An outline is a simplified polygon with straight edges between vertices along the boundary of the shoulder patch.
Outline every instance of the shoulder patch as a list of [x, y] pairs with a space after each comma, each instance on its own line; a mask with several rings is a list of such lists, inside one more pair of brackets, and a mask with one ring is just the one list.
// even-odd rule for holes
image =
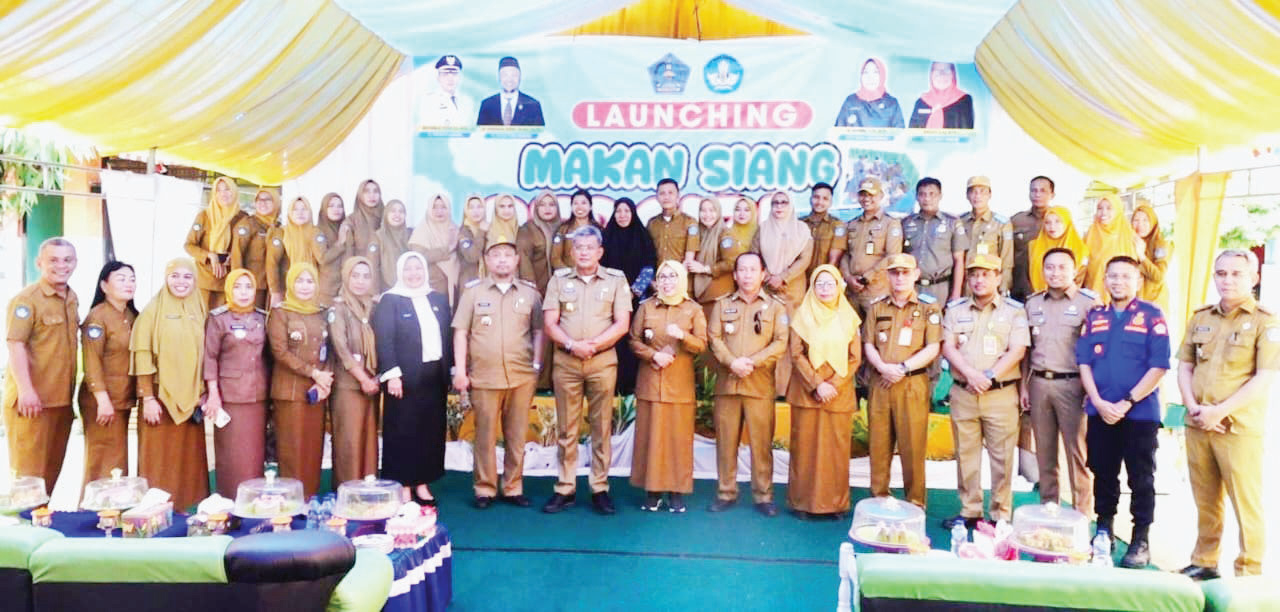
[[265, 316], [265, 315], [269, 314], [267, 310], [262, 308], [255, 308], [255, 311]]
[[962, 297], [950, 301], [946, 304], [946, 308], [950, 308], [960, 306], [966, 304], [970, 299], [966, 297]]
[[844, 223], [839, 223], [833, 230], [833, 235], [836, 237], [841, 237], [845, 236], [847, 231]]
[[320, 243], [324, 243], [326, 240], [325, 236], [322, 234], [317, 234], [316, 237], [316, 241]]
[[625, 274], [620, 270], [612, 268], [604, 267], [602, 266], [604, 273], [614, 276], [621, 277], [625, 278]]
[[276, 247], [280, 247], [282, 244], [281, 240], [278, 238], [276, 238], [272, 240], [272, 245]]
[[464, 284], [464, 288], [470, 288], [475, 286], [481, 283], [483, 279], [477, 278]]
[[870, 304], [875, 304], [883, 301], [888, 297], [887, 294], [885, 295], [881, 295], [877, 297], [870, 302]]
[[997, 213], [992, 212], [992, 217], [997, 223], [1004, 224], [1009, 223], [1009, 218]]
[[566, 277], [571, 276], [573, 272], [571, 268], [567, 267], [558, 268], [554, 273], [555, 276]]
[[471, 247], [473, 243], [471, 239], [464, 239], [459, 242], [460, 248], [467, 249]]
[[19, 319], [25, 319], [31, 316], [31, 311], [28, 306], [23, 304], [19, 304], [14, 311], [14, 316]]
[[371, 243], [368, 248], [369, 252], [377, 252], [378, 248], [377, 244], [375, 243]]
[[1005, 303], [1013, 307], [1018, 309], [1022, 309], [1024, 307], [1024, 303], [1010, 297], [1005, 297], [1004, 299]]
[[91, 324], [86, 327], [86, 335], [91, 339], [98, 339], [103, 335], [104, 331], [103, 327], [99, 325], [95, 324]]
[[1167, 255], [1167, 250], [1163, 247], [1159, 247], [1154, 250], [1153, 255], [1155, 259], [1164, 259]]
[[562, 235], [558, 233], [553, 236], [552, 242], [557, 244], [562, 242]]
[[696, 223], [688, 226], [687, 230], [688, 236], [694, 236], [698, 235], [699, 231], [699, 227]]
[[921, 302], [927, 304], [936, 304], [938, 299], [929, 294], [925, 293], [917, 293], [917, 299]]
[[215, 308], [208, 313], [211, 315], [219, 315], [229, 311], [229, 306], [224, 304], [224, 305]]
[[529, 281], [525, 279], [516, 279], [517, 283], [521, 284], [536, 291], [538, 286], [533, 282]]
[[201, 230], [202, 226], [198, 223], [192, 225], [192, 230], [197, 232]]
[[1099, 294], [1091, 289], [1087, 288], [1080, 288], [1079, 292], [1089, 298], [1095, 300], [1099, 299]]

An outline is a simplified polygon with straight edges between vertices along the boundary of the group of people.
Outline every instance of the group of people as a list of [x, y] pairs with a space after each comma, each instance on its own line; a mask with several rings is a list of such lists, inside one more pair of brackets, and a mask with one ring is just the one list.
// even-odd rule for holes
[[[848, 223], [830, 216], [832, 186], [814, 185], [809, 216], [798, 220], [787, 192], [770, 193], [764, 215], [747, 196], [737, 200], [727, 222], [716, 199], [702, 198], [696, 218], [681, 212], [679, 186], [668, 178], [655, 185], [661, 211], [643, 228], [632, 200], [620, 197], [604, 228], [591, 213], [591, 194], [576, 191], [564, 221], [554, 193], [538, 194], [524, 224], [518, 224], [513, 197], [468, 197], [458, 226], [447, 195], [432, 196], [423, 222], [410, 231], [400, 202], [383, 203], [377, 182], [361, 183], [351, 215], [335, 193], [324, 196], [317, 225], [305, 198], [294, 199], [282, 224], [274, 192], [258, 191], [251, 216], [239, 210], [233, 181], [219, 178], [187, 237], [188, 258], [168, 263], [164, 286], [140, 314], [133, 305], [134, 271], [118, 261], [103, 267], [92, 308], [81, 325], [68, 280], [76, 264], [73, 246], [54, 238], [40, 248], [41, 279], [11, 299], [8, 311], [9, 368], [4, 406], [13, 466], [55, 483], [69, 435], [77, 344], [85, 366], [79, 402], [86, 433], [86, 480], [128, 464], [125, 439], [129, 412], [140, 403], [138, 471], [185, 506], [207, 494], [202, 419], [213, 419], [218, 489], [225, 495], [260, 472], [269, 418], [283, 475], [301, 479], [308, 495], [318, 488], [326, 408], [331, 412], [335, 481], [377, 472], [405, 484], [405, 498], [433, 501], [428, 485], [443, 474], [446, 390], [466, 393], [476, 414], [474, 505], [485, 509], [497, 500], [525, 507], [521, 445], [508, 443], [501, 478], [496, 467], [496, 439], [524, 441], [532, 395], [540, 386], [554, 390], [561, 474], [543, 511], [557, 513], [575, 504], [580, 427], [586, 402], [592, 506], [603, 514], [617, 511], [609, 493], [610, 435], [616, 393], [635, 393], [637, 407], [631, 483], [645, 492], [642, 510], [684, 512], [692, 484], [696, 362], [712, 364], [719, 486], [710, 511], [724, 511], [738, 502], [738, 450], [745, 427], [751, 458], [751, 495], [756, 511], [774, 517], [772, 444], [778, 395], [793, 407], [787, 506], [805, 517], [839, 517], [849, 510], [850, 432], [860, 393], [868, 402], [873, 496], [888, 495], [891, 456], [900, 454], [907, 501], [923, 507], [929, 399], [944, 357], [954, 379], [950, 399], [962, 511], [947, 526], [1010, 518], [1012, 471], [1022, 411], [1032, 415], [1042, 501], [1058, 502], [1058, 443], [1066, 450], [1073, 505], [1109, 532], [1117, 510], [1120, 465], [1128, 472], [1135, 532], [1124, 565], [1145, 566], [1154, 504], [1154, 453], [1161, 412], [1155, 389], [1170, 366], [1169, 325], [1162, 312], [1164, 266], [1170, 254], [1149, 204], [1127, 217], [1118, 202], [1104, 197], [1084, 239], [1073, 230], [1069, 211], [1052, 206], [1053, 181], [1039, 176], [1030, 182], [1031, 208], [1007, 219], [990, 211], [991, 182], [977, 175], [965, 187], [972, 210], [957, 218], [939, 211], [942, 183], [927, 177], [916, 185], [919, 210], [902, 220], [885, 214], [883, 186], [873, 177], [857, 186], [862, 214]], [[1178, 381], [1188, 413], [1192, 486], [1200, 511], [1200, 535], [1189, 576], [1215, 576], [1224, 487], [1236, 506], [1244, 542], [1236, 573], [1257, 573], [1262, 559], [1261, 436], [1266, 388], [1280, 348], [1280, 321], [1252, 297], [1259, 266], [1249, 251], [1224, 251], [1213, 264], [1221, 302], [1195, 312], [1178, 353]], [[992, 496], [985, 514], [979, 469], [984, 448], [991, 459]], [[379, 424], [384, 448], [378, 469]]]

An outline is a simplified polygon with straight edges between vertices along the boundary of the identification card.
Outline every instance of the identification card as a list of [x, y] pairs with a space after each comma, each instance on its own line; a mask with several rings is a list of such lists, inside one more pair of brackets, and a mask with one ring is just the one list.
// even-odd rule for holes
[[899, 346], [904, 346], [902, 347], [910, 346], [912, 342], [912, 328], [908, 327], [903, 327], [899, 333], [897, 342]]
[[231, 417], [228, 411], [224, 408], [218, 412], [219, 414], [214, 423], [216, 427], [220, 429], [225, 427], [231, 421]]
[[994, 356], [998, 354], [998, 340], [996, 336], [990, 335], [984, 335], [983, 340], [983, 354], [989, 356]]
[[979, 243], [976, 247], [977, 254], [981, 255], [985, 255], [989, 254], [989, 246], [985, 243]]
[[866, 248], [865, 252], [867, 255], [871, 255], [875, 254], [875, 246], [873, 242], [869, 242], [866, 244]]

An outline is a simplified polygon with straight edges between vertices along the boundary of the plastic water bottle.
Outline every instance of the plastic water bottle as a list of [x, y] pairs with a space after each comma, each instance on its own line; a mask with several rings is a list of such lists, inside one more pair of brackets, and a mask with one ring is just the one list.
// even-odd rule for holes
[[313, 496], [308, 503], [308, 507], [306, 525], [306, 529], [318, 529], [320, 525], [320, 505], [317, 497]]
[[951, 552], [958, 555], [962, 545], [968, 541], [968, 532], [963, 522], [958, 522], [951, 528]]
[[1111, 555], [1111, 548], [1112, 542], [1110, 534], [1104, 530], [1099, 530], [1092, 541], [1092, 557], [1091, 564], [1095, 566], [1104, 567], [1113, 567], [1113, 562]]

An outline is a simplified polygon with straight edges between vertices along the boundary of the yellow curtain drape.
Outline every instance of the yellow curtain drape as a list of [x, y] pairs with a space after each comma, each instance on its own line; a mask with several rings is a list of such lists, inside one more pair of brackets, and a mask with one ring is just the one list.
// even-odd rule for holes
[[1194, 310], [1204, 304], [1213, 272], [1211, 263], [1217, 251], [1219, 225], [1226, 183], [1231, 173], [1224, 172], [1211, 174], [1195, 174], [1175, 182], [1174, 190], [1176, 211], [1173, 240], [1174, 245], [1169, 278], [1178, 280], [1175, 286], [1182, 290], [1170, 293], [1168, 319], [1171, 323], [1171, 333], [1176, 341], [1181, 339], [1183, 324]]
[[0, 3], [0, 105], [0, 122], [16, 127], [50, 121], [95, 143], [103, 154], [158, 148], [200, 167], [261, 184], [278, 184], [311, 168], [344, 139], [400, 68], [405, 57], [369, 31], [330, 0], [291, 0], [287, 2], [257, 2], [241, 0], [75, 0], [60, 2]]
[[804, 35], [804, 32], [739, 9], [721, 0], [641, 0], [613, 13], [573, 28], [563, 31], [560, 35], [619, 35], [708, 40], [770, 36]]

